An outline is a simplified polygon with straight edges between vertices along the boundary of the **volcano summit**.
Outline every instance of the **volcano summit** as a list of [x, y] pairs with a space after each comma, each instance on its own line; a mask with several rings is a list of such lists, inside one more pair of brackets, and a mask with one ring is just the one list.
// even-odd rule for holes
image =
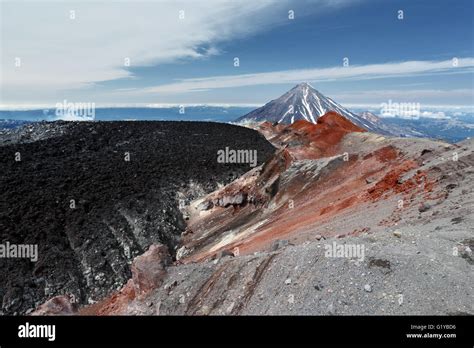
[[379, 127], [376, 122], [359, 116], [353, 113], [331, 99], [325, 96], [307, 83], [303, 82], [295, 86], [289, 91], [278, 98], [251, 112], [237, 119], [237, 121], [248, 121], [259, 122], [268, 121], [274, 123], [290, 124], [301, 119], [313, 123], [317, 123], [317, 119], [330, 111], [336, 112], [357, 125], [367, 130], [375, 132], [379, 132]]

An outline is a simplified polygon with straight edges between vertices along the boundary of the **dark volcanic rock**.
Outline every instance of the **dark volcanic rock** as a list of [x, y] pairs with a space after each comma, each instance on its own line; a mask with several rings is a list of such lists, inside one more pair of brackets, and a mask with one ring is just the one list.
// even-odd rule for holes
[[76, 123], [74, 122], [54, 122], [42, 121], [38, 122], [18, 121], [16, 127], [2, 127], [1, 121], [0, 124], [0, 145], [3, 145], [19, 143], [27, 143], [50, 138], [66, 134], [70, 128], [74, 127]]
[[[174, 256], [180, 235], [185, 229], [185, 222], [178, 206], [177, 192], [193, 196], [198, 192], [208, 193], [216, 189], [218, 183], [227, 184], [236, 174], [240, 175], [249, 170], [248, 164], [222, 164], [217, 162], [217, 151], [225, 148], [258, 150], [259, 164], [267, 160], [275, 150], [258, 132], [243, 127], [207, 122], [53, 122], [17, 132], [0, 136], [0, 181], [3, 193], [0, 202], [0, 227], [1, 243], [38, 244], [38, 262], [17, 258], [0, 258], [2, 312], [6, 314], [23, 313], [56, 295], [74, 295], [79, 303], [90, 303], [98, 300], [122, 285], [131, 277], [130, 264], [133, 258], [147, 250], [151, 244], [164, 243]], [[32, 137], [18, 136], [18, 132], [36, 134]], [[14, 161], [19, 152], [22, 161]]]

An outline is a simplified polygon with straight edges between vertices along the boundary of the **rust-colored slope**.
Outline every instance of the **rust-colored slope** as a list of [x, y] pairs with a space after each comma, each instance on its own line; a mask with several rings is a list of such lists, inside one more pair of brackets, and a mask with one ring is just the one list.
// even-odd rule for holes
[[[432, 196], [435, 183], [429, 179], [428, 173], [419, 170], [420, 163], [414, 154], [407, 156], [404, 149], [387, 139], [366, 132], [335, 113], [330, 113], [318, 119], [318, 124], [300, 121], [288, 126], [265, 123], [259, 126], [259, 130], [279, 149], [272, 158], [262, 166], [253, 169], [227, 186], [193, 202], [189, 208], [188, 228], [182, 237], [183, 246], [178, 252], [178, 264], [204, 261], [230, 253], [242, 255], [271, 250], [277, 240], [286, 240], [290, 243], [297, 244], [307, 241], [335, 236], [339, 238], [371, 231], [369, 226], [393, 226], [399, 221], [401, 213], [412, 205], [415, 195], [437, 200]], [[82, 310], [80, 314], [98, 314], [103, 315], [118, 314], [130, 311], [129, 306], [137, 296], [130, 281], [120, 292], [95, 305]], [[202, 288], [207, 289], [220, 275], [223, 268], [216, 272]], [[366, 211], [379, 211], [378, 204], [387, 211], [376, 216], [367, 216]], [[403, 177], [411, 172], [415, 173], [407, 178]], [[403, 205], [398, 205], [401, 198]]]
[[[392, 195], [413, 193], [421, 187], [419, 182], [409, 181], [400, 186], [398, 181], [402, 175], [417, 167], [417, 161], [405, 159], [398, 149], [385, 143], [370, 144], [369, 150], [365, 149], [371, 136], [355, 137], [357, 143], [349, 146], [342, 141], [347, 134], [365, 131], [333, 111], [318, 119], [317, 125], [301, 120], [287, 126], [274, 126], [268, 123], [262, 124], [259, 129], [273, 144], [281, 149], [264, 167], [248, 173], [238, 180], [198, 202], [214, 202], [214, 204], [204, 204], [208, 209], [199, 209], [197, 204], [192, 205], [188, 231], [183, 239], [182, 262], [198, 261], [213, 257], [221, 251], [226, 250], [246, 254], [270, 248], [276, 239], [287, 239], [295, 243], [316, 238], [355, 234], [365, 230], [363, 226], [352, 226], [343, 230], [325, 229], [324, 225], [335, 219], [342, 219], [346, 216], [363, 211], [365, 206]], [[219, 204], [215, 202], [238, 202], [235, 204]], [[234, 199], [241, 196], [245, 199]]]
[[332, 156], [338, 153], [338, 145], [341, 139], [347, 134], [353, 132], [365, 132], [365, 130], [355, 125], [345, 118], [334, 112], [329, 112], [317, 119], [317, 125], [304, 120], [300, 120], [287, 126], [278, 125], [274, 126], [267, 124], [262, 124], [259, 130], [276, 146], [288, 146], [292, 154], [295, 159], [314, 159], [324, 157]]

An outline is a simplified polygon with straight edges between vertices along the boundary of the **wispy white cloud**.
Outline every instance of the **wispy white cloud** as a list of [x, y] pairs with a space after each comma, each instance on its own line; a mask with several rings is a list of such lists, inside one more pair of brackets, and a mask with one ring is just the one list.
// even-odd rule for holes
[[[129, 57], [130, 67], [148, 66], [171, 62], [182, 59], [198, 59], [218, 54], [220, 50], [216, 46], [220, 42], [247, 35], [271, 25], [276, 16], [263, 16], [262, 13], [271, 13], [283, 5], [284, 1], [269, 0], [265, 1], [211, 1], [96, 2], [8, 2], [2, 3], [1, 43], [2, 89], [32, 91], [44, 88], [54, 92], [65, 89], [86, 87], [97, 82], [133, 77], [126, 62]], [[21, 59], [21, 67], [15, 67], [15, 58]], [[184, 19], [179, 18], [183, 9]]]
[[[474, 111], [474, 105], [463, 105], [441, 104], [428, 104], [422, 103], [421, 105], [423, 110], [429, 111], [433, 113], [439, 112], [450, 113], [454, 114], [457, 113], [460, 115], [469, 114], [473, 115]], [[381, 103], [344, 103], [344, 106], [358, 112], [367, 110], [376, 112], [382, 108]]]
[[[407, 76], [422, 74], [449, 74], [473, 72], [474, 58], [467, 57], [459, 59], [457, 68], [453, 66], [451, 60], [439, 61], [411, 61], [343, 67], [315, 68], [199, 78], [182, 78], [173, 83], [165, 83], [158, 78], [154, 87], [142, 88], [138, 79], [124, 63], [126, 58], [130, 58], [131, 68], [158, 65], [186, 59], [201, 59], [221, 54], [221, 43], [267, 30], [286, 21], [285, 15], [289, 8], [304, 7], [306, 13], [319, 13], [344, 6], [352, 6], [364, 0], [265, 0], [261, 1], [249, 0], [195, 0], [173, 1], [169, 0], [121, 1], [14, 1], [1, 1], [0, 103], [9, 104], [55, 102], [63, 99], [62, 93], [71, 89], [86, 100], [99, 102], [101, 97], [110, 102], [155, 101], [155, 95], [162, 96], [156, 101], [181, 100], [181, 97], [169, 98], [171, 94], [184, 95], [183, 99], [200, 102], [201, 94], [197, 94], [194, 100], [190, 92], [259, 85], [297, 83], [303, 81], [311, 82], [357, 80]], [[388, 99], [404, 98], [411, 93], [407, 91], [370, 91], [358, 93], [339, 93], [330, 96], [343, 100], [357, 101], [371, 96]], [[125, 88], [115, 90], [107, 85], [90, 97], [87, 87], [106, 81], [113, 81], [119, 79], [131, 79]], [[449, 91], [426, 90], [417, 92], [428, 97], [468, 96], [473, 91], [466, 89]], [[21, 58], [21, 67], [15, 67], [15, 58]], [[184, 10], [185, 18], [179, 19], [179, 10]], [[70, 11], [74, 11], [75, 19], [70, 18]], [[297, 17], [304, 14], [296, 11]], [[134, 94], [141, 96], [135, 99]]]
[[[129, 68], [157, 65], [187, 59], [199, 59], [219, 54], [219, 44], [236, 38], [245, 37], [287, 21], [285, 16], [290, 0], [266, 0], [262, 1], [248, 0], [235, 1], [221, 0], [167, 0], [151, 1], [1, 1], [1, 78], [2, 100], [23, 99], [55, 97], [64, 90], [88, 87], [100, 82], [134, 77]], [[306, 0], [312, 3], [307, 12], [318, 11], [350, 4], [351, 0]], [[15, 58], [21, 59], [21, 67], [15, 67]], [[130, 67], [125, 65], [125, 58], [130, 58]], [[179, 17], [184, 10], [184, 19]]]
[[452, 60], [436, 61], [415, 61], [393, 62], [378, 64], [360, 65], [345, 67], [341, 66], [326, 68], [316, 68], [278, 71], [271, 72], [235, 75], [217, 76], [202, 78], [183, 79], [174, 83], [155, 86], [140, 90], [134, 92], [165, 93], [183, 93], [200, 91], [223, 88], [228, 88], [258, 85], [297, 83], [304, 81], [315, 82], [342, 80], [364, 80], [380, 78], [413, 76], [423, 74], [453, 74], [469, 72], [473, 73], [474, 63], [474, 58], [469, 57], [467, 58], [459, 58], [454, 66]]
[[370, 90], [350, 92], [341, 92], [334, 95], [335, 98], [349, 100], [363, 99], [367, 97], [374, 99], [378, 98], [382, 100], [390, 99], [404, 101], [415, 101], [420, 99], [429, 98], [440, 98], [467, 97], [474, 97], [474, 90], [463, 88], [461, 89], [452, 89], [448, 90], [438, 89], [409, 89], [395, 90], [391, 89], [377, 90]]

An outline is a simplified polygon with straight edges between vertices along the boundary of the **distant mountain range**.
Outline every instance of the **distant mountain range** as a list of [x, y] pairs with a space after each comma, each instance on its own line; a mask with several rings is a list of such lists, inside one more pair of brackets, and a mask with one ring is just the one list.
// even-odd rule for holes
[[283, 124], [291, 124], [299, 120], [305, 120], [312, 123], [317, 123], [317, 119], [330, 111], [334, 111], [359, 126], [371, 132], [386, 135], [401, 137], [420, 137], [439, 138], [450, 141], [458, 141], [472, 136], [474, 129], [473, 125], [461, 121], [457, 122], [453, 120], [442, 120], [423, 118], [416, 119], [382, 118], [368, 111], [357, 114], [345, 108], [330, 98], [325, 96], [307, 83], [300, 83], [278, 98], [238, 118], [236, 122], [262, 122], [266, 121]]
[[11, 129], [30, 123], [30, 121], [24, 120], [3, 119], [0, 119], [0, 130], [3, 129]]
[[427, 135], [410, 126], [409, 124], [403, 125], [398, 125], [395, 123], [391, 123], [387, 122], [387, 118], [382, 119], [373, 113], [366, 111], [359, 114], [359, 118], [360, 117], [369, 121], [377, 125], [377, 133], [394, 136], [403, 137], [427, 137]]
[[[469, 138], [474, 138], [474, 116], [453, 116], [449, 118], [438, 119], [434, 118], [421, 117], [418, 119], [408, 119], [396, 117], [383, 118], [383, 124], [389, 128], [395, 136], [424, 137], [434, 139], [439, 139], [453, 143]], [[397, 129], [399, 129], [400, 135], [395, 134]]]
[[[455, 109], [432, 109], [441, 113], [445, 116], [436, 118], [420, 116], [419, 118], [377, 117], [377, 108], [372, 108], [368, 111], [369, 106], [349, 110], [317, 91], [308, 84], [302, 83], [292, 89], [281, 97], [255, 110], [250, 106], [232, 106], [194, 105], [186, 106], [185, 113], [180, 113], [179, 106], [157, 107], [116, 107], [96, 108], [94, 118], [98, 121], [129, 120], [156, 120], [181, 121], [185, 120], [210, 121], [226, 123], [235, 121], [237, 117], [240, 122], [258, 122], [269, 121], [273, 123], [289, 124], [298, 120], [306, 120], [312, 123], [329, 110], [334, 111], [357, 125], [374, 133], [385, 135], [401, 137], [423, 137], [441, 139], [450, 142], [456, 142], [474, 136], [474, 112], [468, 109], [461, 112]], [[54, 109], [19, 110], [0, 110], [0, 134], [22, 126], [40, 121], [52, 121], [57, 120]]]

